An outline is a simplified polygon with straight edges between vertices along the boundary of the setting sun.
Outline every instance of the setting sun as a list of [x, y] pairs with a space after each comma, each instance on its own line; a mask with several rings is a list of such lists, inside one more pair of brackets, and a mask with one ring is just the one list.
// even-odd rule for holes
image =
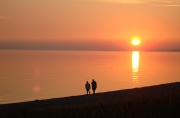
[[138, 45], [140, 44], [140, 39], [138, 38], [133, 38], [132, 40], [132, 44], [137, 46]]

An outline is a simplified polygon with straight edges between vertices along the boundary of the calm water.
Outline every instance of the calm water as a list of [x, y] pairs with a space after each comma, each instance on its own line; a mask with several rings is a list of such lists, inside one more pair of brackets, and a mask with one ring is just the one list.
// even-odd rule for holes
[[100, 51], [26, 51], [0, 50], [0, 104], [33, 100], [40, 99], [45, 99], [61, 97], [79, 95], [85, 94], [86, 92], [84, 88], [85, 82], [94, 79], [97, 81], [98, 85], [97, 92], [113, 91], [115, 90], [146, 86], [161, 84], [163, 83], [178, 82], [180, 81], [180, 52], [136, 52]]

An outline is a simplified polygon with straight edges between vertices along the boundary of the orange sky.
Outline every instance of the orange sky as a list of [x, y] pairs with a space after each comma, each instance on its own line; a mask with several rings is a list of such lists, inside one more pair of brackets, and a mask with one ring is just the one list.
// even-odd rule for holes
[[50, 49], [55, 46], [58, 49], [77, 49], [75, 48], [83, 49], [88, 46], [88, 50], [92, 49], [93, 50], [119, 50], [123, 49], [127, 50], [131, 49], [130, 42], [132, 36], [140, 36], [142, 41], [140, 48], [142, 50], [167, 49], [175, 49], [180, 48], [180, 0], [42, 0], [31, 0], [27, 1], [23, 0], [0, 0], [0, 48], [10, 48], [14, 49], [30, 47], [29, 49], [38, 49], [36, 48]]

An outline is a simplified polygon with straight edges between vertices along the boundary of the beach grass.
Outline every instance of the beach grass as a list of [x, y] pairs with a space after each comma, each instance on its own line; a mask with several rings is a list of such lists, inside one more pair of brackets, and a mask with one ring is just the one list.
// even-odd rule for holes
[[0, 118], [30, 118], [34, 117], [45, 118], [176, 118], [180, 118], [180, 82], [176, 82], [174, 83], [170, 83], [146, 87], [129, 89], [116, 91], [107, 92], [94, 94], [90, 95], [86, 95], [74, 96], [62, 98], [58, 98], [43, 100], [38, 100], [20, 103], [17, 103], [0, 105]]

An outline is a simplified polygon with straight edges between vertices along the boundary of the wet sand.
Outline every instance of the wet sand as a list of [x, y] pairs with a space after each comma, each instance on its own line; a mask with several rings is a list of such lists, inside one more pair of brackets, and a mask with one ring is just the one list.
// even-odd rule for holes
[[57, 98], [42, 100], [37, 100], [19, 103], [5, 104], [0, 105], [0, 117], [4, 118], [9, 117], [76, 117], [116, 117], [165, 117], [171, 117], [180, 116], [180, 109], [179, 111], [180, 103], [180, 82], [176, 82], [174, 83], [170, 83], [164, 84], [145, 87], [114, 91], [85, 95], [73, 96], [61, 98]]

